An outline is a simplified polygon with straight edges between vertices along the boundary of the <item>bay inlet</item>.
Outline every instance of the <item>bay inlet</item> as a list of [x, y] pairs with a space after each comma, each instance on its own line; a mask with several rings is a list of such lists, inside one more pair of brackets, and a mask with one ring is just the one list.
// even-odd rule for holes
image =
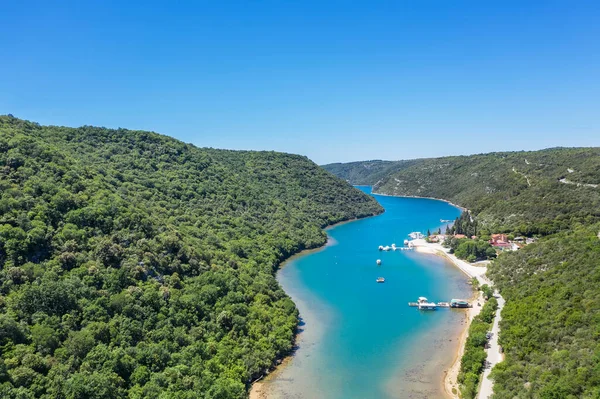
[[[471, 289], [464, 274], [444, 259], [408, 251], [379, 252], [378, 245], [401, 245], [411, 231], [437, 231], [441, 226], [440, 219], [455, 219], [462, 211], [446, 202], [427, 199], [380, 196], [374, 196], [387, 211], [381, 215], [338, 225], [327, 230], [330, 240], [324, 248], [297, 256], [289, 260], [278, 273], [278, 280], [297, 305], [302, 319], [295, 354], [261, 383], [261, 389], [268, 398], [443, 398], [443, 377], [454, 359], [464, 317], [462, 310], [442, 309], [432, 312], [423, 312], [406, 305], [423, 295], [434, 301], [448, 301], [454, 297], [471, 297]], [[377, 277], [385, 277], [385, 284], [376, 283]], [[358, 187], [369, 194], [371, 187]], [[376, 263], [378, 258], [383, 262], [379, 267]]]

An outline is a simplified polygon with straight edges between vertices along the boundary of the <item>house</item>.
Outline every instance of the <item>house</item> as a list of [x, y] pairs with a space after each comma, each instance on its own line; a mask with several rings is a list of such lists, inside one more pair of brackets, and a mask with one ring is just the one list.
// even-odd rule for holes
[[508, 239], [507, 235], [503, 234], [492, 234], [491, 238], [489, 242], [493, 247], [504, 250], [507, 249], [513, 249], [513, 245]]
[[454, 238], [461, 239], [466, 238], [466, 235], [462, 234], [456, 234], [455, 233]]
[[432, 242], [437, 243], [446, 241], [445, 240], [446, 236], [441, 234], [434, 234], [436, 235], [432, 235], [429, 237], [429, 241]]
[[461, 299], [452, 299], [450, 305], [453, 308], [467, 308], [471, 307], [471, 306], [467, 300]]
[[505, 234], [492, 234], [491, 239], [491, 241], [506, 242], [510, 241], [509, 240], [507, 235]]

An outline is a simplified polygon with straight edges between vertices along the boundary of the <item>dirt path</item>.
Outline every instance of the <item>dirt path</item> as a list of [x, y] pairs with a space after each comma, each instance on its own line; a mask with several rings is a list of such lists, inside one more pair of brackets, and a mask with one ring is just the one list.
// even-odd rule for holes
[[522, 175], [526, 180], [528, 184], [528, 186], [531, 186], [531, 183], [528, 177], [528, 176], [521, 172], [518, 172], [514, 166], [512, 169], [512, 171], [515, 173]]
[[563, 178], [558, 181], [564, 184], [576, 185], [579, 187], [583, 186], [585, 187], [589, 187], [596, 188], [600, 185], [596, 184], [584, 183], [579, 183], [573, 182], [564, 178]]

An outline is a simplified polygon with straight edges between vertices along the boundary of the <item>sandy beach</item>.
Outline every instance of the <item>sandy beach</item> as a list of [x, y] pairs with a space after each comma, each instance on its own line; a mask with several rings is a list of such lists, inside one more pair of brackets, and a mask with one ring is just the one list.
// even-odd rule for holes
[[249, 399], [267, 399], [268, 397], [267, 389], [261, 381], [260, 381], [253, 383], [251, 389], [249, 393]]
[[[465, 345], [468, 334], [468, 329], [473, 318], [481, 311], [482, 307], [476, 305], [477, 301], [483, 305], [484, 300], [481, 292], [478, 292], [470, 299], [474, 306], [468, 309], [465, 315], [465, 322], [464, 329], [460, 337], [459, 342], [454, 361], [450, 369], [446, 371], [444, 381], [444, 389], [447, 395], [452, 398], [459, 398], [459, 388], [457, 380], [458, 374], [460, 370], [461, 359], [465, 349]], [[442, 256], [450, 261], [468, 276], [477, 278], [480, 284], [490, 284], [489, 280], [484, 276], [487, 269], [485, 266], [474, 266], [465, 261], [459, 259], [440, 244], [427, 242], [423, 239], [411, 241], [415, 248], [418, 252]]]

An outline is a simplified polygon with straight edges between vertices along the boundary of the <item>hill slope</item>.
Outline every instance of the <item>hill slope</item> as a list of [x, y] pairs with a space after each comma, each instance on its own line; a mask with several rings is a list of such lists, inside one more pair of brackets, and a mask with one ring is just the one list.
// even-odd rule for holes
[[494, 399], [531, 398], [600, 398], [600, 240], [597, 235], [600, 225], [575, 228], [573, 232], [552, 235], [519, 251], [501, 255], [492, 265], [488, 273], [499, 288], [507, 301], [502, 313], [500, 343], [504, 349], [505, 360], [493, 369], [491, 377], [495, 380]]
[[[398, 169], [383, 176], [378, 172], [371, 174], [372, 180], [376, 179], [375, 192], [397, 195], [432, 197], [448, 200], [470, 209], [479, 218], [479, 222], [489, 230], [514, 232], [518, 234], [548, 234], [570, 228], [575, 222], [589, 222], [600, 219], [600, 148], [557, 148], [540, 151], [493, 153], [469, 156], [449, 157], [416, 160], [409, 163], [401, 161], [394, 166], [387, 165], [387, 170]], [[353, 170], [360, 163], [352, 163]], [[336, 169], [325, 167], [336, 174]], [[360, 177], [369, 181], [369, 175]], [[347, 174], [338, 174], [344, 179]]]
[[85, 398], [244, 398], [248, 382], [260, 375], [291, 350], [297, 323], [297, 309], [275, 281], [274, 272], [281, 261], [298, 251], [323, 245], [327, 239], [321, 228], [332, 223], [382, 212], [376, 201], [316, 166], [305, 157], [271, 152], [239, 152], [198, 148], [155, 133], [90, 127], [72, 128], [44, 126], [3, 115], [0, 119], [0, 313], [0, 397]]
[[[491, 373], [495, 380], [493, 397], [499, 399], [526, 398], [600, 398], [600, 233], [600, 148], [556, 148], [532, 152], [497, 153], [479, 155], [416, 160], [383, 177], [378, 175], [375, 191], [388, 194], [432, 197], [449, 200], [468, 208], [477, 219], [481, 234], [504, 231], [527, 235], [537, 234], [543, 237], [539, 241], [516, 252], [503, 253], [491, 264], [488, 273], [507, 301], [502, 313], [500, 340], [506, 357]], [[358, 168], [360, 163], [354, 163], [351, 168]]]
[[364, 161], [345, 163], [334, 163], [321, 166], [331, 173], [355, 185], [375, 185], [379, 182], [395, 172], [420, 161], [416, 160], [402, 161], [391, 161], [374, 160], [370, 161]]

